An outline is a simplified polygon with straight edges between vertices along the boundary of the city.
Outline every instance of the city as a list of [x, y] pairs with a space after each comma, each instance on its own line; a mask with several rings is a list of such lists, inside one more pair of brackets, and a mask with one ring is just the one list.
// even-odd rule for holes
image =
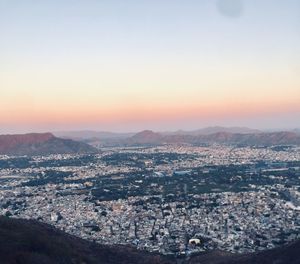
[[0, 264], [257, 264], [300, 264], [300, 0], [185, 0], [58, 0], [44, 1], [30, 0], [16, 1], [0, 0]]
[[209, 146], [166, 145], [153, 147], [103, 148], [96, 154], [64, 154], [45, 156], [21, 157], [1, 156], [0, 188], [1, 214], [16, 218], [35, 219], [52, 225], [70, 234], [102, 244], [118, 244], [131, 245], [139, 249], [170, 255], [185, 255], [217, 249], [237, 253], [253, 252], [277, 247], [296, 240], [300, 238], [300, 148], [296, 146], [282, 147], [238, 147], [213, 144]]

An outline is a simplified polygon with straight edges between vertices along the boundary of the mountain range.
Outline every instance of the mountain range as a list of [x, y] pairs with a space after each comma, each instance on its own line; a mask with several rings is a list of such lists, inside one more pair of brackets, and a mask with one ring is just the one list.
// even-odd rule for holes
[[256, 129], [254, 129], [246, 127], [228, 127], [216, 126], [212, 126], [210, 127], [206, 127], [201, 129], [190, 131], [180, 130], [173, 132], [165, 132], [162, 134], [169, 135], [195, 135], [193, 136], [200, 135], [206, 135], [218, 133], [222, 132], [229, 133], [247, 134], [251, 134], [260, 133], [263, 131]]
[[83, 142], [79, 142], [69, 139], [64, 139], [56, 137], [50, 133], [31, 133], [29, 134], [3, 135], [0, 135], [0, 154], [5, 155], [45, 155], [54, 154], [77, 153], [88, 153], [98, 151], [93, 147]]
[[293, 132], [270, 132], [248, 133], [239, 133], [221, 132], [210, 134], [200, 134], [196, 135], [186, 134], [166, 134], [154, 132], [150, 130], [145, 130], [127, 138], [104, 140], [98, 142], [113, 146], [113, 145], [126, 146], [148, 146], [168, 144], [185, 144], [198, 145], [221, 144], [240, 146], [262, 146], [285, 145], [300, 145], [300, 134]]
[[215, 143], [224, 144], [236, 145], [251, 146], [260, 146], [283, 145], [287, 145], [291, 144], [300, 145], [300, 137], [297, 133], [291, 132], [253, 133], [238, 133], [220, 132], [211, 134], [195, 135], [184, 134], [180, 135], [165, 135], [158, 133], [156, 133], [150, 130], [145, 130], [127, 139], [128, 145], [134, 145], [153, 144], [160, 145], [165, 143], [170, 144], [185, 143], [196, 144], [211, 144]]
[[[78, 131], [56, 131], [52, 132], [55, 136], [63, 138], [67, 138], [77, 140], [97, 140], [95, 139], [102, 140], [116, 138], [120, 139], [121, 138], [128, 138], [137, 134], [132, 132], [130, 133], [121, 133], [104, 131], [82, 130]], [[212, 127], [206, 127], [201, 129], [189, 131], [185, 130], [171, 131], [164, 132], [160, 132], [160, 134], [165, 135], [206, 135], [221, 132], [236, 133], [247, 134], [258, 133], [262, 132], [262, 131], [245, 127], [230, 127], [214, 126]]]
[[151, 130], [145, 130], [135, 134], [131, 133], [116, 133], [104, 132], [82, 131], [75, 132], [65, 133], [63, 138], [56, 136], [51, 133], [36, 133], [9, 135], [0, 135], [0, 154], [5, 155], [41, 155], [75, 153], [94, 153], [98, 151], [96, 147], [115, 146], [156, 146], [166, 144], [180, 144], [201, 145], [220, 144], [240, 146], [260, 146], [289, 145], [300, 145], [300, 133], [296, 130], [292, 131], [272, 132], [262, 132], [258, 130], [243, 128], [234, 128], [213, 127], [194, 131], [160, 132], [154, 132]]
[[15, 264], [19, 263], [26, 264], [49, 264], [54, 263], [69, 264], [116, 264], [169, 264], [173, 263], [188, 264], [204, 263], [209, 264], [248, 264], [252, 263], [277, 264], [282, 264], [287, 263], [292, 264], [296, 264], [300, 263], [299, 251], [300, 249], [300, 240], [289, 245], [269, 250], [245, 254], [236, 254], [220, 251], [212, 251], [189, 256], [188, 258], [177, 259], [171, 256], [165, 256], [155, 253], [151, 253], [144, 251], [140, 251], [130, 246], [112, 245], [111, 246], [98, 244], [70, 235], [47, 224], [32, 220], [16, 219], [0, 216], [0, 262], [4, 264]]
[[78, 140], [94, 139], [98, 139], [117, 138], [124, 138], [129, 137], [134, 135], [136, 133], [119, 133], [104, 131], [83, 130], [78, 130], [80, 131], [56, 131], [52, 132], [52, 134], [58, 137], [63, 138]]
[[245, 127], [226, 127], [214, 126], [192, 131], [179, 130], [174, 132], [154, 132], [151, 130], [146, 130], [136, 133], [117, 133], [88, 131], [78, 131], [58, 133], [57, 135], [61, 135], [62, 137], [74, 139], [97, 146], [143, 146], [169, 144], [189, 144], [196, 145], [211, 144], [215, 143], [220, 144], [226, 144], [242, 146], [261, 146], [284, 145], [300, 145], [300, 134], [298, 130], [269, 132], [262, 131]]

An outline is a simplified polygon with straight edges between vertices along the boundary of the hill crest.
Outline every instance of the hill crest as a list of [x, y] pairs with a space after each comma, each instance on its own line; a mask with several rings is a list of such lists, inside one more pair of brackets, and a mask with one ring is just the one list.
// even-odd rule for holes
[[82, 142], [78, 142], [73, 140], [68, 139], [64, 139], [56, 137], [51, 133], [29, 133], [27, 134], [1, 135], [0, 136], [0, 154], [7, 155], [41, 155], [56, 154], [73, 153], [90, 152], [94, 152], [97, 150], [89, 145]]

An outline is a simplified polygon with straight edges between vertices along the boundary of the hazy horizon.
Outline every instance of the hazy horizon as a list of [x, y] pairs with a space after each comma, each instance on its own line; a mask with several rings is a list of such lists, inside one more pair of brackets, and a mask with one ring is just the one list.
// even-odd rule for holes
[[122, 129], [103, 129], [95, 127], [89, 128], [75, 128], [77, 127], [67, 129], [61, 128], [63, 129], [52, 129], [54, 128], [45, 129], [41, 128], [41, 129], [36, 128], [34, 129], [6, 129], [0, 128], [0, 135], [7, 134], [16, 134], [39, 133], [58, 133], [67, 132], [65, 133], [72, 132], [93, 132], [114, 133], [118, 133], [122, 134], [131, 133], [137, 133], [146, 130], [150, 130], [156, 132], [163, 132], [161, 133], [169, 132], [184, 131], [189, 132], [203, 129], [220, 127], [227, 128], [245, 128], [250, 129], [259, 130], [263, 132], [272, 132], [287, 131], [300, 130], [300, 126], [290, 127], [259, 127], [261, 128], [251, 126], [241, 125], [225, 125], [216, 124], [214, 125], [201, 126], [195, 127], [191, 127], [183, 128], [181, 127], [157, 128], [149, 126], [134, 129], [130, 130]]
[[251, 1], [247, 0], [185, 1], [174, 0], [158, 1], [111, 0], [101, 1], [10, 1], [0, 0], [0, 133], [16, 133], [66, 130], [94, 130], [120, 132], [129, 132], [147, 129], [158, 131], [191, 130], [209, 126], [243, 126], [260, 129], [291, 129], [300, 127], [300, 2], [296, 0], [281, 1], [277, 0]]

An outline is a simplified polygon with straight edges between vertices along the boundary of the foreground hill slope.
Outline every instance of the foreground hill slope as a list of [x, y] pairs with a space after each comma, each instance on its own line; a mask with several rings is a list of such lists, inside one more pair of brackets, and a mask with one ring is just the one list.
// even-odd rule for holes
[[96, 263], [103, 264], [128, 264], [169, 264], [171, 263], [184, 264], [204, 263], [209, 264], [246, 264], [254, 263], [277, 264], [296, 264], [300, 263], [300, 240], [294, 243], [280, 248], [260, 252], [252, 254], [234, 254], [218, 251], [213, 251], [190, 257], [187, 259], [177, 259], [147, 252], [139, 251], [129, 246], [109, 246], [96, 244], [67, 234], [49, 225], [30, 220], [14, 219], [0, 216], [0, 263], [7, 264], [15, 264], [19, 263], [26, 264], [44, 264], [57, 263], [92, 264]]
[[78, 142], [73, 140], [59, 138], [50, 133], [31, 133], [29, 134], [5, 135], [0, 135], [0, 154], [11, 155], [43, 155], [54, 154], [77, 153], [85, 153], [94, 152], [97, 150], [89, 145], [82, 142]]
[[211, 264], [300, 264], [300, 242], [299, 240], [291, 244], [277, 248], [253, 253], [245, 254], [233, 254], [225, 252], [218, 251], [214, 251], [203, 254], [197, 256], [193, 256], [188, 262], [188, 264], [196, 264], [200, 263]]
[[130, 247], [118, 246], [104, 246], [83, 240], [60, 231], [49, 225], [38, 222], [18, 219], [13, 219], [4, 217], [0, 217], [0, 263], [5, 264], [14, 264], [18, 263], [27, 264], [70, 263], [78, 264], [87, 263], [91, 264], [98, 263], [112, 264], [133, 263], [141, 263], [145, 264], [149, 263], [161, 263], [165, 264], [173, 262], [162, 256], [139, 251]]

